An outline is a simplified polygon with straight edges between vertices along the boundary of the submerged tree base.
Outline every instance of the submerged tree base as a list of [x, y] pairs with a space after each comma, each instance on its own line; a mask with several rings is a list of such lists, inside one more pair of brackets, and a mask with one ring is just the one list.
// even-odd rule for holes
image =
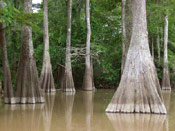
[[93, 78], [92, 69], [85, 69], [85, 71], [83, 83], [82, 90], [87, 91], [94, 91], [95, 90], [94, 81], [93, 83]]
[[138, 49], [137, 45], [135, 46], [134, 46], [129, 50], [127, 59], [124, 71], [122, 75], [121, 81], [119, 86], [111, 102], [108, 106], [106, 110], [106, 112], [110, 112], [115, 113], [119, 112], [126, 113], [151, 113], [162, 114], [166, 114], [166, 109], [163, 103], [161, 94], [160, 89], [159, 81], [158, 80], [155, 67], [151, 58], [151, 55], [149, 55], [149, 50], [144, 49], [143, 47], [139, 49]]
[[166, 69], [164, 69], [164, 73], [162, 83], [162, 90], [171, 90], [171, 86], [170, 81], [168, 68]]
[[34, 59], [20, 59], [22, 60], [19, 65], [18, 73], [17, 77], [17, 81], [16, 90], [17, 88], [16, 95], [16, 102], [19, 103], [23, 104], [30, 103], [30, 104], [41, 103], [45, 102], [42, 92], [41, 88], [40, 90], [40, 85], [38, 77], [38, 73], [36, 67], [36, 65]]
[[66, 73], [68, 72], [65, 72], [63, 81], [62, 86], [63, 87], [61, 87], [63, 92], [76, 92], [74, 85], [73, 78], [70, 72]]
[[44, 91], [49, 93], [54, 92], [56, 91], [54, 83], [54, 78], [53, 77], [52, 70], [50, 69], [45, 68], [41, 75], [41, 80], [40, 78], [41, 86], [41, 87]]
[[7, 104], [16, 104], [17, 102], [16, 103], [16, 98], [15, 97], [11, 98], [6, 98], [8, 97], [4, 98], [4, 103]]

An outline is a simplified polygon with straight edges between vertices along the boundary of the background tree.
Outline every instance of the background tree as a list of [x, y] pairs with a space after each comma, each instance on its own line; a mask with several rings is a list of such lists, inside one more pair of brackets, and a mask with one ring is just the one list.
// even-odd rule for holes
[[72, 0], [68, 0], [68, 11], [67, 26], [67, 34], [66, 49], [66, 56], [65, 71], [63, 85], [62, 89], [64, 90], [62, 91], [71, 92], [75, 92], [75, 90], [73, 78], [72, 74], [71, 59], [71, 28], [72, 12]]
[[90, 47], [91, 48], [90, 44], [91, 40], [91, 31], [90, 16], [90, 0], [86, 0], [86, 16], [87, 32], [86, 48], [85, 63], [85, 71], [83, 83], [83, 89], [86, 90], [94, 90], [93, 75], [93, 69], [92, 69], [93, 67], [91, 61], [92, 63], [91, 58], [91, 53], [90, 49], [91, 51]]
[[0, 1], [0, 9], [2, 12], [2, 16], [0, 18], [0, 42], [2, 57], [3, 70], [4, 84], [4, 102], [8, 104], [12, 104], [16, 103], [14, 96], [14, 93], [12, 85], [11, 73], [9, 65], [9, 62], [7, 54], [6, 39], [5, 28], [6, 28], [3, 24], [2, 22], [4, 22], [8, 23], [12, 20], [8, 21], [3, 21], [3, 15], [7, 15], [6, 14], [5, 10], [8, 10], [7, 4], [4, 2]]
[[162, 98], [160, 90], [160, 85], [158, 79], [156, 70], [153, 61], [151, 57], [148, 41], [147, 25], [146, 12], [146, 1], [144, 0], [133, 0], [130, 7], [132, 11], [133, 19], [132, 32], [130, 44], [126, 59], [125, 65], [119, 86], [111, 101], [106, 110], [106, 112], [125, 112], [132, 113], [136, 112], [143, 113], [155, 113], [164, 114], [166, 113], [166, 109], [162, 101]]
[[[17, 78], [16, 88], [16, 92], [17, 102], [22, 103], [37, 103], [44, 102], [44, 99], [42, 93], [40, 89], [40, 84], [39, 82], [37, 69], [36, 64], [34, 57], [33, 45], [32, 36], [32, 28], [29, 26], [24, 24], [22, 28], [22, 45], [20, 61], [18, 69]], [[24, 0], [23, 5], [23, 9], [24, 13], [31, 13], [32, 11], [32, 1], [30, 0]]]
[[171, 90], [170, 80], [169, 76], [168, 61], [168, 16], [165, 16], [165, 22], [164, 37], [164, 64], [163, 73], [162, 88], [164, 90]]
[[43, 5], [44, 11], [44, 26], [43, 24], [44, 30], [44, 48], [43, 55], [44, 53], [43, 60], [43, 64], [42, 68], [40, 81], [41, 83], [41, 88], [44, 89], [45, 92], [50, 92], [55, 91], [55, 87], [54, 82], [52, 71], [52, 66], [50, 61], [49, 46], [49, 39], [48, 24], [48, 0], [44, 0], [43, 3], [44, 7]]
[[3, 57], [2, 60], [3, 65], [4, 81], [4, 94], [5, 92], [4, 97], [5, 97], [4, 101], [5, 103], [14, 104], [16, 102], [14, 96], [14, 92], [12, 87], [11, 74], [9, 66], [9, 63], [7, 55], [7, 50], [5, 40], [6, 42], [5, 35], [5, 28], [1, 22], [0, 24], [0, 38], [1, 52]]

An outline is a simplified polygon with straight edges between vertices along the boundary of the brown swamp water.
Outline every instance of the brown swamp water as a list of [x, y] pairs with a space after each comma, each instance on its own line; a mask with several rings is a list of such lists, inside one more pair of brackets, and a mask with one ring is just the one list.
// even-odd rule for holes
[[67, 94], [58, 90], [56, 94], [46, 95], [46, 104], [26, 105], [0, 105], [0, 131], [175, 131], [175, 93], [163, 92], [164, 100], [165, 104], [169, 111], [168, 115], [160, 115], [138, 114], [106, 114], [105, 109], [114, 94], [114, 90], [97, 90], [95, 93], [82, 91], [77, 91], [76, 94]]

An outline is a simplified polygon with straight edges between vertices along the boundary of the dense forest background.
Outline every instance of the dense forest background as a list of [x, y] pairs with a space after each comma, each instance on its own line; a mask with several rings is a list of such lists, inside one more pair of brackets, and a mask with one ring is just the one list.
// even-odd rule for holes
[[[91, 18], [91, 27], [92, 31], [91, 42], [91, 46], [94, 70], [94, 82], [96, 88], [114, 88], [118, 86], [120, 80], [122, 55], [122, 46], [121, 1], [115, 0], [91, 0], [90, 8]], [[22, 24], [24, 23], [32, 26], [33, 30], [33, 36], [34, 52], [38, 70], [40, 74], [42, 68], [43, 52], [43, 11], [42, 9], [43, 5], [33, 5], [41, 8], [37, 13], [25, 15], [22, 12], [21, 1], [6, 1], [7, 5], [3, 12], [3, 16], [1, 18], [1, 22], [6, 26], [6, 39], [10, 66], [12, 74], [13, 84], [15, 84], [17, 69], [20, 57], [21, 47], [21, 32]], [[175, 33], [174, 34], [175, 28], [175, 6], [173, 6], [174, 0], [169, 0], [169, 2], [161, 0], [147, 0], [147, 8], [148, 30], [150, 47], [150, 51], [154, 54], [154, 61], [156, 65], [159, 79], [161, 83], [163, 75], [163, 55], [164, 49], [163, 45], [164, 37], [164, 15], [168, 13], [169, 23], [168, 49], [169, 67], [172, 88], [175, 82]], [[61, 68], [65, 61], [65, 53], [67, 29], [67, 0], [61, 0], [57, 1], [53, 0], [49, 0], [48, 4], [49, 14], [49, 26], [50, 48], [50, 53], [56, 88], [59, 88], [59, 78], [61, 74]], [[84, 49], [86, 41], [86, 31], [85, 8], [85, 0], [73, 0], [72, 15], [72, 34], [71, 38], [72, 50], [72, 67], [74, 80], [76, 89], [82, 86], [85, 64], [84, 56], [82, 55], [85, 51]], [[0, 80], [3, 80], [3, 73], [2, 62], [0, 62]], [[158, 57], [158, 50], [157, 46], [160, 42], [160, 61]], [[0, 55], [0, 61], [2, 61], [2, 57]]]

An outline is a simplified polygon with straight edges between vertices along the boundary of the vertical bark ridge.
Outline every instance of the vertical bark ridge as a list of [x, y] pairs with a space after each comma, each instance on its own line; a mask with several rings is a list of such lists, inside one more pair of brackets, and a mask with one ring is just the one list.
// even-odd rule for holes
[[162, 88], [164, 90], [171, 90], [170, 78], [169, 74], [168, 61], [168, 16], [165, 16], [165, 22], [164, 37], [164, 66], [163, 73]]
[[150, 113], [167, 114], [166, 109], [163, 103], [163, 102], [160, 90], [160, 85], [158, 79], [157, 74], [154, 63], [153, 62], [149, 48], [148, 39], [147, 27], [146, 12], [146, 4], [145, 0], [132, 0], [132, 6], [130, 7], [132, 10], [133, 18], [133, 22], [131, 39], [123, 72], [119, 86], [112, 99], [106, 110], [106, 112], [117, 113], [115, 112], [134, 113]]
[[50, 59], [49, 48], [49, 38], [48, 23], [48, 0], [44, 0], [44, 21], [43, 25], [44, 31], [44, 50], [43, 55], [44, 53], [43, 59], [43, 63], [41, 75], [40, 77], [41, 87], [44, 91], [49, 93], [52, 92], [56, 91], [55, 89], [54, 80], [52, 72], [52, 67]]
[[[44, 98], [42, 92], [40, 88], [40, 84], [39, 80], [38, 75], [36, 64], [34, 57], [33, 45], [32, 36], [32, 29], [30, 26], [24, 25], [23, 24], [22, 31], [22, 47], [20, 61], [17, 74], [16, 93], [16, 101], [19, 103], [25, 104], [26, 103], [30, 103], [34, 104], [35, 103], [39, 103], [44, 102]], [[32, 1], [30, 0], [24, 0], [23, 11], [26, 13], [31, 13], [32, 11]]]
[[66, 92], [75, 92], [75, 88], [72, 74], [71, 59], [71, 50], [70, 52], [71, 48], [71, 28], [72, 12], [72, 0], [68, 0], [68, 18], [67, 22], [68, 20], [67, 24], [68, 22], [67, 30], [67, 34], [66, 49], [66, 58], [65, 71], [64, 78], [62, 86], [63, 91]]

